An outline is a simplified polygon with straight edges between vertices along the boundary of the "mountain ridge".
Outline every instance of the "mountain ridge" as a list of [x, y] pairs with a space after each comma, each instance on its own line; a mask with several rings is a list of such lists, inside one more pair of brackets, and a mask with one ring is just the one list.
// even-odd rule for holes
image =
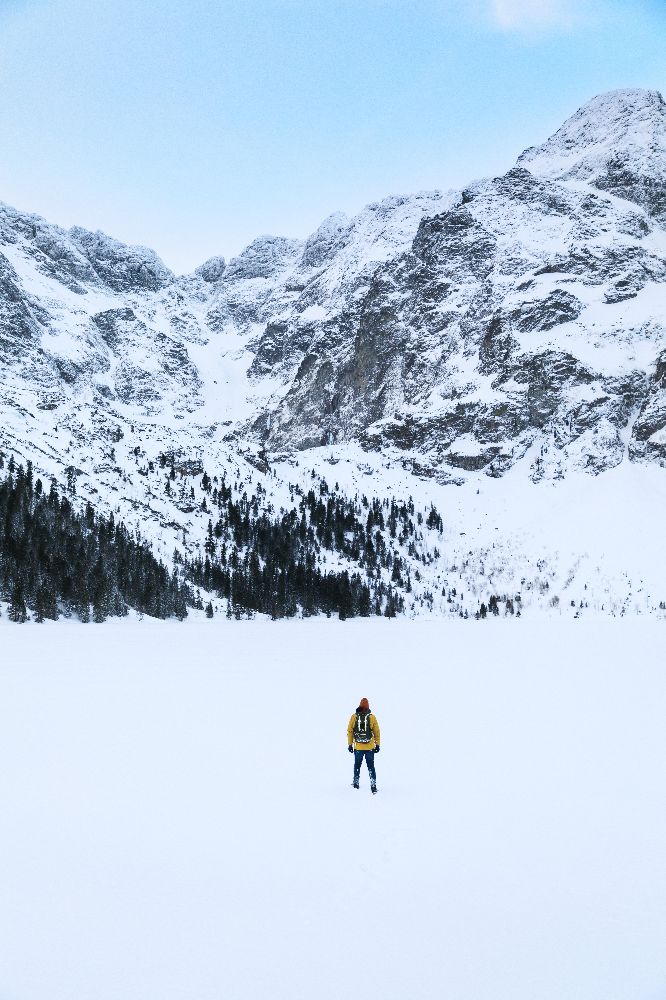
[[[619, 91], [592, 99], [543, 145], [526, 150], [505, 176], [476, 181], [462, 190], [390, 197], [372, 203], [351, 219], [334, 212], [305, 240], [260, 236], [233, 259], [211, 258], [188, 275], [174, 276], [153, 251], [74, 227], [68, 231], [0, 204], [0, 349], [3, 366], [0, 450], [18, 453], [63, 482], [68, 467], [91, 501], [117, 507], [150, 528], [164, 550], [203, 541], [206, 519], [163, 496], [151, 467], [166, 450], [185, 468], [221, 467], [243, 477], [282, 475], [288, 478], [271, 486], [276, 504], [287, 501], [289, 469], [322, 468], [323, 455], [354, 455], [359, 468], [385, 463], [405, 473], [404, 490], [424, 494], [424, 482], [467, 490], [507, 478], [533, 486], [635, 465], [666, 466], [666, 233], [661, 212], [666, 116], [659, 92]], [[604, 161], [609, 119], [630, 138]]]

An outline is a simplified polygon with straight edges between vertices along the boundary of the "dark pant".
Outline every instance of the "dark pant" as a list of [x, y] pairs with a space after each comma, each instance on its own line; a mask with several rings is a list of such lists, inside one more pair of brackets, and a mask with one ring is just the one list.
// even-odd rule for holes
[[370, 778], [371, 786], [376, 785], [376, 776], [374, 763], [375, 751], [354, 750], [354, 783], [359, 784], [361, 766], [364, 758], [366, 762]]

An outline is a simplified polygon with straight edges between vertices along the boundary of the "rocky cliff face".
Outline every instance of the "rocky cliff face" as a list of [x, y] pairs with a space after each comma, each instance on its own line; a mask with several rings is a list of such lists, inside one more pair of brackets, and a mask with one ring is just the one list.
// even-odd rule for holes
[[579, 111], [542, 145], [525, 151], [508, 173], [455, 192], [429, 192], [377, 201], [353, 219], [334, 213], [306, 241], [260, 236], [235, 259], [212, 258], [188, 276], [175, 277], [153, 252], [77, 228], [66, 231], [37, 217], [0, 205], [0, 356], [2, 365], [0, 450], [22, 453], [56, 473], [70, 467], [95, 490], [117, 491], [136, 509], [169, 524], [169, 508], [152, 504], [149, 486], [118, 462], [113, 443], [123, 436], [149, 460], [165, 449], [214, 461], [238, 452], [282, 457], [320, 446], [358, 446], [441, 483], [461, 483], [470, 477], [502, 478], [513, 467], [526, 480], [562, 479], [579, 470], [596, 475], [625, 463], [666, 463], [666, 104], [657, 92], [634, 90], [601, 95]]
[[[301, 446], [357, 438], [372, 448], [395, 444], [422, 465], [423, 457], [441, 477], [449, 470], [479, 470], [498, 477], [526, 455], [531, 477], [561, 476], [574, 467], [598, 474], [628, 458], [662, 460], [660, 365], [666, 315], [666, 234], [661, 224], [660, 189], [666, 170], [666, 106], [658, 93], [624, 91], [598, 98], [575, 115], [549, 142], [520, 156], [519, 165], [503, 177], [480, 183], [460, 193], [448, 211], [423, 219], [409, 249], [376, 268], [368, 287], [343, 304], [327, 336], [313, 339], [270, 423], [269, 447]], [[621, 188], [608, 180], [620, 161], [631, 182]]]

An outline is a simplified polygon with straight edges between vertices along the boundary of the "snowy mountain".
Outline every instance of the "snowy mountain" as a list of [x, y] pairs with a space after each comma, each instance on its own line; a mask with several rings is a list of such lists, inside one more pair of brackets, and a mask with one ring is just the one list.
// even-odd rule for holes
[[[266, 490], [266, 503], [287, 508], [314, 472], [350, 494], [413, 496], [424, 513], [434, 501], [448, 525], [445, 540], [405, 554], [419, 570], [412, 610], [428, 591], [437, 593], [441, 610], [450, 611], [451, 579], [465, 582], [466, 599], [453, 608], [474, 612], [483, 593], [513, 594], [529, 585], [539, 605], [553, 604], [553, 589], [577, 588], [572, 605], [626, 611], [639, 591], [641, 608], [652, 611], [662, 601], [659, 551], [652, 542], [644, 560], [642, 522], [661, 507], [666, 446], [666, 104], [657, 92], [625, 90], [596, 97], [542, 145], [525, 151], [505, 176], [476, 182], [463, 190], [392, 197], [368, 206], [355, 219], [334, 213], [305, 241], [262, 235], [231, 261], [213, 257], [190, 275], [175, 277], [153, 252], [77, 228], [66, 231], [37, 217], [0, 205], [0, 355], [2, 359], [0, 450], [34, 462], [36, 471], [76, 485], [77, 494], [121, 515], [169, 558], [175, 547], [192, 552], [204, 543], [208, 519], [199, 482], [204, 470]], [[623, 527], [609, 540], [598, 512], [612, 506]], [[180, 489], [165, 495], [164, 455], [180, 476]], [[572, 519], [590, 528], [581, 540], [572, 529]]]
[[597, 96], [574, 115], [544, 145], [526, 150], [518, 160], [518, 165], [525, 167], [535, 175], [553, 180], [580, 180], [620, 198], [634, 202], [663, 223], [666, 212], [666, 103], [659, 91], [621, 90]]

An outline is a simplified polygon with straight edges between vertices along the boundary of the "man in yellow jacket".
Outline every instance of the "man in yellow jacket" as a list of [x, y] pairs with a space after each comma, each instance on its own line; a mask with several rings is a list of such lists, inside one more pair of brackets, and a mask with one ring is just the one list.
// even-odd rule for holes
[[349, 752], [354, 754], [354, 771], [353, 788], [359, 788], [361, 766], [365, 757], [370, 778], [371, 790], [374, 795], [377, 791], [374, 755], [380, 751], [380, 730], [377, 720], [370, 710], [367, 698], [362, 698], [357, 709], [350, 718], [347, 729], [348, 748]]

